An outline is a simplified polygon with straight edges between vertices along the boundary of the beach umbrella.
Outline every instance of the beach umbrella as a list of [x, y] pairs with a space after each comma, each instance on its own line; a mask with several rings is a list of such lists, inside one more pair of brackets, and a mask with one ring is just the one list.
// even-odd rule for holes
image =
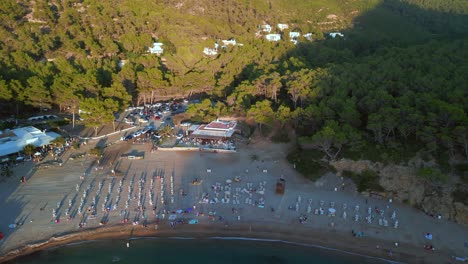
[[40, 152], [37, 152], [33, 155], [38, 156], [42, 155], [41, 154]]

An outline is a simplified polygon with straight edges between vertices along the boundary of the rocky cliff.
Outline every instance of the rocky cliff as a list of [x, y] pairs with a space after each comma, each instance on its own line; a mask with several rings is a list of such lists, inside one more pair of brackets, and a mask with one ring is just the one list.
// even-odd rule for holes
[[452, 196], [455, 186], [450, 183], [439, 185], [431, 183], [417, 175], [417, 166], [385, 165], [381, 163], [364, 160], [356, 161], [345, 159], [335, 161], [329, 163], [340, 173], [344, 171], [351, 171], [356, 173], [360, 173], [365, 170], [372, 170], [378, 173], [379, 177], [379, 183], [386, 190], [380, 195], [406, 203], [421, 209], [426, 213], [435, 217], [439, 215], [444, 218], [466, 225], [468, 225], [468, 206], [459, 202], [455, 202]]

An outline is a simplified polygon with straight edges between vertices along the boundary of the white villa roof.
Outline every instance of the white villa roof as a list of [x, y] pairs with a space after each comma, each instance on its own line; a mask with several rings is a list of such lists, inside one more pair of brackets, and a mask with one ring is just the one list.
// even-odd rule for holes
[[344, 34], [343, 34], [339, 32], [331, 32], [333, 33], [329, 33], [329, 36], [333, 38], [336, 38], [336, 36], [344, 37]]
[[203, 51], [203, 53], [209, 56], [217, 55], [217, 53], [216, 49], [212, 49], [207, 47], [205, 47]]
[[262, 31], [265, 32], [271, 32], [271, 26], [269, 24], [265, 24], [261, 26]]
[[281, 39], [281, 35], [279, 34], [269, 34], [265, 36], [268, 41], [279, 41]]
[[289, 28], [289, 25], [287, 24], [280, 23], [277, 25], [280, 30], [287, 29]]
[[300, 37], [301, 33], [299, 32], [289, 32], [290, 39], [291, 38], [296, 38]]
[[0, 134], [0, 156], [4, 156], [19, 152], [23, 150], [24, 146], [31, 144], [37, 147], [39, 147], [50, 144], [51, 141], [60, 136], [59, 134], [52, 132], [44, 132], [34, 127], [30, 126], [29, 127], [25, 127], [14, 129], [10, 131], [2, 131], [2, 134]]
[[158, 42], [154, 42], [152, 47], [151, 47], [147, 50], [151, 53], [156, 54], [162, 54], [163, 52], [163, 47], [162, 49], [163, 43]]

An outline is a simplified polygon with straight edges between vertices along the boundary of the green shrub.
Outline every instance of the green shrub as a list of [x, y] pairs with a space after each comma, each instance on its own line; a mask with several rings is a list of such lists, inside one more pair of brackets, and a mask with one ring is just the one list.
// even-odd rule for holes
[[449, 179], [448, 178], [447, 174], [442, 173], [439, 169], [435, 168], [423, 167], [425, 168], [420, 168], [417, 174], [420, 177], [430, 181], [441, 182], [445, 182]]
[[376, 172], [371, 170], [364, 170], [359, 174], [349, 171], [345, 170], [342, 172], [342, 176], [345, 177], [349, 178], [357, 185], [358, 191], [358, 192], [369, 191], [384, 191], [384, 189], [379, 183], [379, 178]]
[[79, 150], [80, 146], [79, 142], [74, 142], [72, 145], [73, 149], [77, 150], [78, 148]]
[[267, 137], [272, 133], [273, 129], [271, 126], [266, 125], [262, 125], [260, 131], [262, 135], [262, 136], [266, 138]]
[[271, 138], [271, 140], [275, 143], [286, 143], [290, 142], [290, 139], [288, 134], [286, 130], [284, 129], [280, 129], [275, 132], [275, 133]]
[[61, 126], [64, 126], [70, 124], [70, 120], [66, 119], [62, 120], [60, 120], [48, 121], [47, 124], [52, 128], [57, 128]]
[[96, 147], [89, 150], [89, 152], [90, 155], [98, 156], [98, 157], [102, 156], [103, 152], [103, 149], [100, 147]]
[[459, 175], [462, 182], [466, 184], [468, 184], [468, 164], [456, 164], [455, 166], [454, 164], [454, 169], [455, 173]]
[[11, 177], [13, 175], [13, 171], [8, 167], [5, 167], [1, 169], [0, 174], [5, 177]]
[[299, 172], [307, 178], [313, 181], [317, 180], [319, 178], [328, 172], [335, 172], [335, 169], [327, 163], [321, 160], [320, 159], [324, 156], [321, 152], [317, 150], [307, 150], [297, 149], [288, 154], [287, 158], [290, 163], [295, 165], [297, 171]]
[[256, 154], [252, 154], [251, 156], [250, 154], [250, 159], [253, 161], [258, 161], [259, 159], [258, 155]]
[[465, 189], [460, 185], [452, 192], [452, 196], [455, 202], [460, 202], [464, 204], [464, 205], [468, 205], [468, 192], [466, 188]]
[[0, 130], [11, 129], [13, 129], [15, 126], [15, 122], [5, 121], [4, 122], [0, 122]]

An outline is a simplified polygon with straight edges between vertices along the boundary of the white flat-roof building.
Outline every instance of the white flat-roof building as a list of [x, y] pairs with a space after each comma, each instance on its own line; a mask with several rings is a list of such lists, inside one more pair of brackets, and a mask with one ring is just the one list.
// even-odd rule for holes
[[272, 29], [270, 25], [269, 24], [265, 24], [261, 26], [262, 31], [265, 32], [269, 32], [267, 33], [271, 32]]
[[329, 33], [329, 36], [333, 38], [336, 38], [337, 36], [341, 37], [345, 37], [343, 36], [345, 35], [339, 32], [331, 32], [333, 33]]
[[48, 132], [42, 131], [34, 127], [30, 126], [28, 127], [24, 127], [11, 130], [5, 130], [0, 132], [0, 157], [5, 156], [22, 151], [25, 146], [31, 144], [37, 147], [41, 147], [49, 144], [55, 139], [61, 135], [53, 132]]
[[278, 29], [280, 29], [282, 32], [284, 29], [288, 29], [289, 27], [289, 25], [288, 24], [284, 24], [280, 23], [277, 25]]
[[279, 34], [268, 34], [265, 36], [268, 41], [276, 41], [274, 42], [281, 40], [281, 35]]
[[119, 68], [122, 68], [127, 62], [127, 60], [119, 60], [118, 64]]
[[228, 40], [222, 40], [223, 46], [224, 47], [231, 45], [233, 46], [237, 45], [237, 43], [235, 39], [232, 38]]
[[162, 49], [163, 43], [155, 42], [154, 41], [152, 48], [151, 46], [148, 50], [151, 54], [155, 54], [159, 55], [163, 53], [163, 47]]
[[304, 33], [304, 38], [305, 38], [310, 41], [314, 40], [313, 39], [313, 34], [311, 33], [306, 33], [305, 35]]
[[298, 42], [298, 39], [300, 36], [301, 35], [300, 32], [289, 32], [289, 35], [290, 41], [294, 43], [295, 44], [299, 43]]
[[208, 56], [212, 56], [217, 55], [217, 51], [216, 48], [211, 48], [205, 47], [203, 51], [204, 54]]
[[299, 38], [301, 34], [299, 33], [301, 32], [289, 32], [289, 35], [290, 39], [295, 39]]

